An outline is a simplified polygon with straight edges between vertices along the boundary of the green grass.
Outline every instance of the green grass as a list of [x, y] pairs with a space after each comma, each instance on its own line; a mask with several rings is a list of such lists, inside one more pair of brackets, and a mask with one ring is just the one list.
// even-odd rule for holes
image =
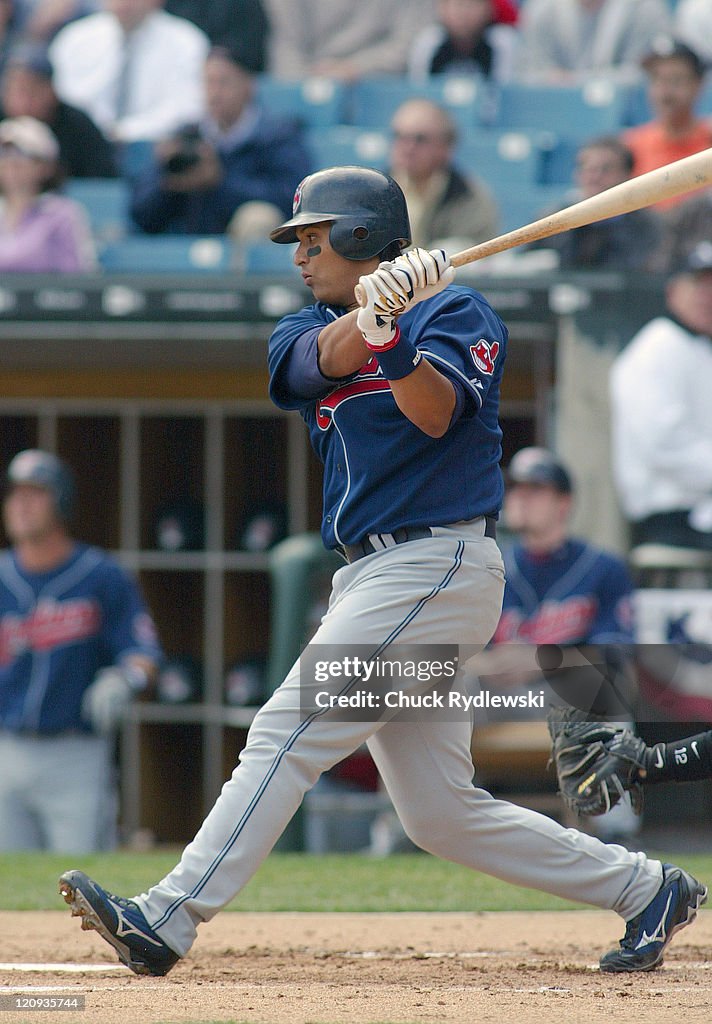
[[[538, 892], [517, 887], [423, 854], [404, 854], [376, 860], [358, 854], [319, 856], [295, 853], [272, 853], [229, 909], [247, 911], [450, 911], [551, 910], [572, 909], [583, 906]], [[60, 910], [65, 907], [57, 891], [57, 877], [67, 868], [80, 867], [110, 890], [127, 897], [145, 890], [172, 868], [181, 852], [176, 849], [143, 853], [125, 852], [77, 857], [32, 853], [0, 855], [0, 910]], [[661, 856], [685, 867], [706, 883], [712, 882], [712, 856], [677, 854]]]

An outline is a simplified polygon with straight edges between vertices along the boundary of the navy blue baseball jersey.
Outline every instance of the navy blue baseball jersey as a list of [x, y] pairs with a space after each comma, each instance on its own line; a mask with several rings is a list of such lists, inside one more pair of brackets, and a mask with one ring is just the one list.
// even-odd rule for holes
[[569, 539], [556, 551], [545, 556], [532, 555], [519, 542], [504, 552], [506, 575], [503, 609], [494, 639], [495, 643], [514, 641], [536, 644], [627, 643], [633, 641], [632, 594], [633, 586], [627, 568], [621, 559], [581, 540]]
[[98, 549], [77, 543], [67, 563], [50, 572], [39, 574], [23, 572], [11, 550], [0, 556], [0, 727], [11, 731], [51, 734], [69, 730], [89, 731], [90, 726], [80, 718], [81, 697], [101, 667], [118, 663], [128, 654], [143, 654], [159, 662], [161, 654], [154, 625], [135, 583], [112, 558]]
[[400, 527], [442, 525], [498, 513], [502, 501], [501, 434], [498, 417], [500, 383], [505, 359], [507, 331], [500, 318], [480, 294], [461, 286], [452, 286], [412, 308], [399, 319], [400, 330], [455, 387], [458, 400], [450, 427], [441, 439], [426, 435], [401, 413], [375, 356], [349, 377], [333, 381], [322, 376], [317, 365], [317, 337], [324, 327], [346, 313], [346, 309], [317, 303], [279, 321], [269, 343], [270, 395], [281, 408], [299, 410], [309, 428], [311, 443], [324, 465], [324, 509], [321, 534], [327, 548], [356, 543], [370, 533], [389, 533]]

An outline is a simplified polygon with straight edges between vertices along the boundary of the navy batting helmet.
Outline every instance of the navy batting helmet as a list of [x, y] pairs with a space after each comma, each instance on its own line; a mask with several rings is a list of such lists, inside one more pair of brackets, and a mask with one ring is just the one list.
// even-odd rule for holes
[[573, 482], [567, 469], [561, 461], [549, 450], [541, 447], [526, 447], [518, 451], [511, 459], [507, 472], [507, 478], [510, 483], [515, 484], [519, 483], [549, 486], [563, 494], [573, 493]]
[[411, 233], [406, 202], [401, 188], [393, 178], [378, 170], [356, 166], [341, 166], [318, 171], [306, 177], [297, 188], [293, 206], [293, 217], [271, 232], [270, 238], [277, 243], [293, 243], [298, 240], [296, 230], [299, 226], [331, 221], [330, 242], [336, 252], [349, 260], [365, 260], [376, 256], [392, 243], [398, 243], [402, 249], [410, 243]]
[[29, 484], [45, 488], [53, 494], [58, 515], [66, 522], [70, 520], [73, 511], [75, 496], [74, 479], [69, 467], [53, 454], [37, 449], [27, 449], [14, 456], [6, 471], [6, 490], [17, 484]]

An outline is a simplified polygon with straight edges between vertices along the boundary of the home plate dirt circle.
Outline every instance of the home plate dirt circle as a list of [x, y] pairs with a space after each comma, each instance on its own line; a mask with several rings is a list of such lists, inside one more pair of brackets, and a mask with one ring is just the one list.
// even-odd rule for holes
[[315, 914], [224, 912], [202, 928], [192, 952], [165, 978], [137, 977], [117, 963], [110, 948], [95, 933], [83, 932], [66, 912], [0, 913], [0, 1005], [5, 1009], [12, 994], [85, 996], [84, 1011], [10, 1012], [3, 1021], [56, 1021], [60, 1024], [157, 1024], [161, 1022], [248, 1022], [256, 1024], [366, 1024], [370, 1022], [448, 1024], [539, 1024], [610, 1021], [708, 1024], [712, 990], [712, 912], [702, 911], [696, 923], [675, 937], [661, 969], [644, 975], [604, 975], [596, 969], [599, 955], [616, 944], [624, 930], [617, 916], [606, 912], [487, 913]]

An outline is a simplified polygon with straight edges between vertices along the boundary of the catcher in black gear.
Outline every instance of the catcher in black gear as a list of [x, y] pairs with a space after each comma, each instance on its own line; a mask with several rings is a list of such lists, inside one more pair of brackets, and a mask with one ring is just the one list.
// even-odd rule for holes
[[637, 777], [638, 770], [644, 767], [644, 762], [639, 759], [639, 742], [645, 750], [645, 744], [630, 731], [604, 721], [591, 721], [590, 714], [575, 707], [555, 705], [548, 709], [547, 722], [552, 740], [552, 759], [556, 769], [561, 796], [568, 807], [577, 814], [591, 816], [604, 814], [617, 804], [625, 792], [629, 792], [632, 807], [639, 815], [643, 805], [642, 788]]
[[712, 778], [712, 729], [669, 743], [658, 743], [650, 747], [630, 730], [591, 720], [589, 715], [574, 708], [557, 706], [549, 709], [548, 723], [553, 745], [552, 754], [563, 799], [571, 809], [582, 815], [600, 815], [617, 803], [625, 791], [630, 793], [632, 806], [639, 812], [642, 807], [643, 785], [671, 781], [686, 782]]

